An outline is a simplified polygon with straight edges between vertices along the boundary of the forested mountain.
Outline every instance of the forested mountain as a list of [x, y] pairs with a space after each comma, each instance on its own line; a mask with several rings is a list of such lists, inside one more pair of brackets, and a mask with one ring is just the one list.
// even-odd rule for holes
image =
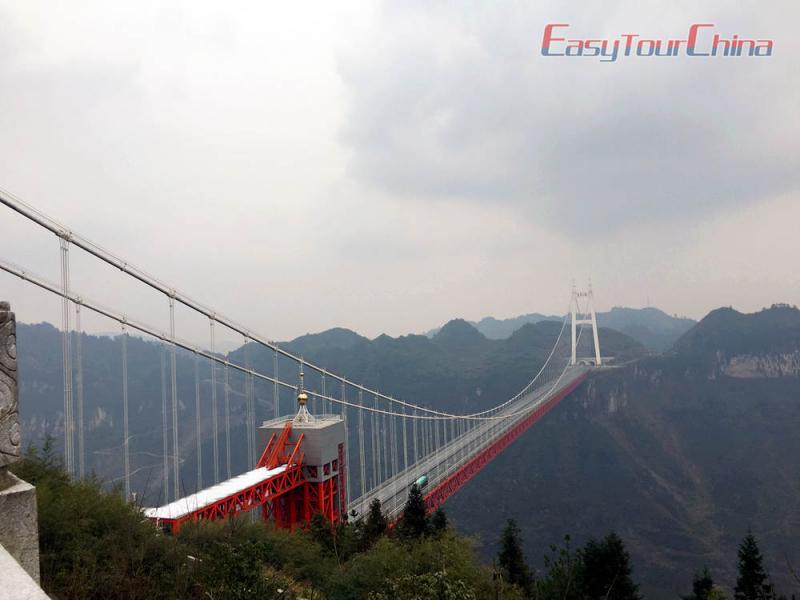
[[785, 306], [776, 306], [754, 314], [742, 314], [730, 309], [715, 310], [682, 337], [670, 354], [648, 358], [625, 367], [597, 372], [532, 431], [513, 444], [447, 504], [462, 531], [480, 533], [499, 527], [508, 515], [519, 520], [530, 556], [544, 556], [553, 537], [568, 532], [579, 543], [599, 530], [614, 529], [625, 539], [640, 573], [643, 591], [651, 598], [675, 597], [685, 589], [681, 573], [697, 571], [706, 564], [730, 592], [736, 577], [729, 559], [749, 527], [761, 537], [768, 565], [779, 590], [796, 587], [786, 563], [800, 565], [800, 362], [800, 310]]
[[617, 330], [637, 340], [649, 349], [656, 351], [663, 351], [669, 349], [679, 337], [691, 328], [697, 322], [688, 318], [669, 315], [657, 308], [651, 307], [636, 309], [621, 307], [614, 307], [610, 311], [597, 313], [597, 317], [599, 326]]
[[[671, 316], [656, 308], [651, 307], [639, 309], [620, 307], [614, 307], [609, 312], [597, 312], [598, 326], [618, 330], [638, 341], [650, 350], [659, 352], [670, 348], [678, 338], [695, 324], [694, 320], [682, 317]], [[547, 316], [536, 312], [506, 319], [497, 319], [493, 317], [486, 317], [477, 322], [469, 322], [488, 339], [506, 339], [525, 324], [549, 320], [561, 320], [559, 316]], [[439, 329], [434, 329], [425, 334], [429, 336], [434, 335]]]
[[[549, 544], [570, 533], [576, 545], [615, 528], [629, 547], [643, 591], [650, 597], [667, 598], [686, 591], [688, 577], [707, 563], [722, 583], [732, 586], [735, 548], [750, 526], [761, 540], [768, 565], [780, 590], [790, 589], [785, 557], [800, 565], [800, 467], [795, 456], [800, 455], [800, 371], [798, 367], [800, 310], [780, 305], [748, 316], [726, 309], [714, 311], [679, 339], [673, 350], [661, 356], [647, 356], [642, 345], [609, 328], [599, 332], [605, 353], [623, 360], [642, 357], [631, 365], [596, 371], [584, 385], [508, 449], [445, 505], [460, 531], [479, 535], [484, 556], [495, 554], [495, 537], [509, 516], [518, 520], [531, 562], [540, 568]], [[489, 340], [466, 321], [455, 320], [432, 337], [416, 335], [368, 339], [341, 328], [287, 342], [289, 349], [348, 377], [409, 400], [457, 411], [488, 407], [518, 391], [544, 361], [562, 325], [547, 320], [523, 326], [507, 339]], [[120, 476], [121, 413], [120, 340], [83, 336], [88, 462], [106, 479]], [[135, 338], [129, 339], [132, 452], [135, 474], [133, 488], [155, 503], [160, 499], [161, 437], [161, 346]], [[63, 432], [59, 333], [52, 325], [18, 325], [23, 428], [28, 441]], [[184, 486], [190, 493], [194, 484], [194, 356], [178, 352], [178, 390]], [[243, 379], [230, 373], [233, 471], [246, 468], [245, 439], [241, 432], [244, 410]], [[252, 344], [231, 353], [228, 358], [271, 373], [273, 356]], [[200, 360], [204, 439], [209, 437], [210, 367]], [[259, 421], [275, 414], [271, 386], [256, 384], [256, 408]], [[210, 480], [211, 446], [203, 444], [205, 482]], [[281, 378], [296, 377], [297, 365], [279, 362]], [[295, 409], [288, 390], [280, 399], [283, 415]], [[219, 403], [222, 407], [222, 370], [218, 371]], [[320, 382], [307, 373], [307, 383], [313, 390]]]
[[[548, 321], [524, 327], [507, 340], [488, 340], [464, 321], [452, 321], [432, 339], [422, 336], [391, 337], [383, 335], [371, 341], [345, 329], [335, 329], [282, 344], [288, 349], [351, 379], [412, 401], [454, 410], [471, 410], [494, 405], [520, 390], [543, 364], [562, 328], [562, 323]], [[161, 499], [163, 397], [171, 404], [170, 350], [132, 335], [128, 340], [131, 452], [134, 475], [133, 488], [151, 504]], [[122, 357], [120, 337], [82, 335], [87, 466], [112, 481], [123, 475], [120, 454], [122, 423]], [[20, 322], [18, 333], [21, 411], [26, 439], [38, 443], [50, 434], [63, 439], [63, 387], [61, 359], [61, 332], [49, 324], [28, 325]], [[195, 356], [181, 350], [177, 352], [177, 392], [180, 427], [179, 436], [184, 467], [183, 484], [188, 493], [196, 486], [195, 373]], [[242, 433], [245, 413], [245, 381], [240, 372], [229, 370], [232, 472], [239, 472], [247, 467], [246, 438]], [[209, 482], [212, 474], [211, 413], [211, 365], [202, 358], [197, 363], [201, 397], [204, 480]], [[269, 350], [251, 343], [228, 354], [230, 361], [272, 373], [274, 357]], [[255, 380], [256, 422], [275, 416], [272, 385]], [[603, 333], [608, 347], [624, 358], [643, 354], [640, 344], [611, 330]], [[280, 358], [277, 372], [283, 380], [297, 381], [298, 365]], [[281, 416], [297, 410], [291, 391], [282, 389], [278, 398]], [[224, 400], [224, 371], [220, 366], [216, 371], [218, 412], [222, 419]], [[306, 384], [309, 389], [320, 389], [320, 377], [307, 371]], [[338, 397], [339, 389], [327, 390]]]

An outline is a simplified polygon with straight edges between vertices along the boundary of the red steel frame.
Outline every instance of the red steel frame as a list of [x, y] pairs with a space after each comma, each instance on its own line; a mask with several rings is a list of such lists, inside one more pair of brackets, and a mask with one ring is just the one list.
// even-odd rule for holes
[[321, 513], [330, 523], [337, 523], [341, 518], [341, 507], [345, 506], [342, 494], [345, 473], [343, 443], [339, 448], [338, 472], [327, 480], [316, 482], [307, 480], [307, 476], [315, 479], [321, 467], [303, 465], [305, 456], [300, 450], [304, 435], [300, 435], [295, 443], [289, 442], [292, 426], [288, 420], [280, 434], [271, 436], [255, 468], [273, 469], [281, 465], [287, 465], [284, 471], [236, 493], [174, 519], [153, 519], [156, 523], [175, 535], [185, 522], [224, 519], [257, 508], [261, 508], [263, 521], [273, 520], [278, 527], [293, 529], [300, 523], [309, 523], [314, 513]]
[[337, 523], [340, 518], [336, 500], [338, 492], [338, 477], [332, 477], [327, 480], [319, 482], [311, 482], [303, 479], [303, 485], [297, 486], [278, 497], [271, 503], [264, 504], [263, 513], [264, 519], [268, 520], [271, 516], [278, 527], [293, 529], [299, 525], [309, 523], [314, 514], [321, 513], [330, 523]]
[[223, 519], [262, 506], [264, 519], [274, 516], [278, 526], [293, 527], [295, 519], [287, 522], [285, 516], [287, 512], [281, 509], [288, 499], [298, 488], [302, 488], [306, 482], [303, 472], [304, 455], [300, 450], [304, 435], [300, 435], [296, 443], [288, 442], [292, 428], [291, 421], [287, 421], [278, 438], [272, 435], [256, 467], [273, 469], [280, 465], [286, 465], [286, 469], [280, 473], [206, 506], [197, 509], [174, 519], [153, 519], [174, 534], [178, 532], [184, 523], [191, 521]]
[[455, 472], [425, 495], [426, 505], [429, 511], [435, 510], [516, 439], [543, 416], [554, 406], [578, 387], [588, 375], [584, 374], [565, 387], [549, 400], [543, 404], [472, 458]]
[[[344, 444], [339, 444], [339, 458], [337, 462], [338, 472], [324, 481], [309, 481], [317, 478], [323, 466], [312, 466], [304, 465], [302, 471], [304, 485], [293, 487], [270, 503], [264, 503], [263, 516], [265, 520], [273, 518], [277, 526], [285, 528], [293, 529], [300, 523], [308, 524], [315, 513], [320, 513], [331, 523], [336, 524], [341, 518], [343, 505], [341, 499], [344, 488]], [[264, 456], [269, 455], [269, 445], [265, 451]]]

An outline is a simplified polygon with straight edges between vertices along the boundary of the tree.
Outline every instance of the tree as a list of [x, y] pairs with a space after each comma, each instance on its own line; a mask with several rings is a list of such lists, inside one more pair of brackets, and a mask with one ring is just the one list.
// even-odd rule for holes
[[692, 586], [692, 594], [683, 597], [683, 600], [708, 600], [711, 593], [714, 588], [714, 582], [707, 567], [704, 567], [702, 572], [695, 575]]
[[309, 524], [309, 531], [313, 540], [323, 548], [327, 552], [333, 555], [336, 555], [335, 538], [333, 526], [321, 513], [315, 512]]
[[602, 541], [590, 540], [583, 549], [583, 571], [582, 576], [583, 592], [587, 597], [595, 599], [601, 598], [608, 600], [634, 600], [639, 598], [638, 587], [632, 580], [631, 573], [630, 557], [617, 533], [611, 532]]
[[738, 574], [734, 597], [738, 600], [762, 600], [774, 598], [774, 591], [763, 566], [763, 559], [756, 540], [752, 533], [750, 530], [740, 545], [738, 551]]
[[429, 524], [425, 502], [418, 484], [413, 484], [409, 493], [398, 528], [400, 535], [406, 539], [416, 539], [422, 537], [428, 533]]
[[526, 562], [522, 548], [522, 540], [519, 527], [513, 519], [509, 519], [501, 535], [500, 544], [500, 550], [498, 554], [498, 563], [505, 572], [509, 581], [518, 586], [525, 592], [526, 596], [531, 596], [533, 591], [533, 578]]
[[432, 516], [430, 524], [433, 533], [438, 535], [440, 533], [446, 530], [448, 526], [448, 520], [445, 512], [441, 508], [437, 508], [437, 509]]
[[376, 498], [370, 504], [369, 509], [363, 530], [365, 545], [367, 547], [373, 543], [384, 534], [388, 527], [387, 519], [383, 513], [380, 500]]
[[581, 581], [583, 564], [581, 550], [572, 550], [570, 543], [570, 536], [566, 534], [562, 548], [555, 545], [550, 546], [551, 555], [544, 557], [545, 574], [536, 581], [537, 592], [536, 597], [545, 600], [553, 599], [564, 600], [582, 600], [581, 587]]

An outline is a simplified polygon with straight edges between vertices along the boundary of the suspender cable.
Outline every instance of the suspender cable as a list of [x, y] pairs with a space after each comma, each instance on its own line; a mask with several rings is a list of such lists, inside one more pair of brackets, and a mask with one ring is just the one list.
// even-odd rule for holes
[[[172, 429], [173, 451], [173, 500], [177, 500], [180, 496], [180, 467], [179, 450], [178, 427], [177, 373], [176, 358], [176, 347], [173, 342], [170, 347], [171, 351], [171, 389], [172, 411]], [[174, 296], [169, 296], [170, 320], [170, 337], [175, 340]]]
[[[324, 371], [321, 376], [321, 392], [324, 398], [327, 394], [326, 389], [326, 377]], [[325, 402], [323, 398], [323, 413], [332, 413], [332, 407], [330, 401], [329, 401], [326, 409]]]
[[[377, 487], [379, 480], [379, 447], [378, 443], [379, 439], [378, 432], [378, 416], [377, 412], [371, 412], [371, 435], [372, 461], [372, 487]], [[377, 409], [377, 397], [374, 397], [373, 403], [373, 407]]]
[[[403, 441], [403, 469], [407, 469], [409, 465], [408, 460], [408, 449], [407, 426], [406, 419], [402, 417]], [[406, 411], [405, 407], [401, 408], [404, 415]]]
[[161, 381], [162, 403], [162, 428], [163, 432], [162, 436], [163, 446], [163, 492], [165, 504], [168, 502], [169, 490], [169, 441], [168, 428], [167, 405], [166, 378], [166, 367], [165, 346], [162, 342], [161, 353]]
[[466, 452], [464, 431], [463, 427], [464, 421], [459, 419], [457, 423], [457, 438], [459, 441], [459, 463], [466, 459]]
[[[412, 427], [413, 449], [413, 463], [417, 462], [419, 458], [418, 451], [418, 439], [417, 441], [418, 434], [418, 430], [417, 419], [415, 418], [412, 421]], [[416, 408], [413, 412], [414, 418], [417, 414]]]
[[422, 420], [421, 424], [421, 447], [422, 445], [421, 454], [421, 458], [425, 459], [424, 458], [428, 456], [427, 429], [427, 422]]
[[[216, 376], [217, 364], [214, 360], [211, 360], [211, 393], [212, 415], [213, 462], [213, 470], [214, 484], [219, 483], [219, 455], [218, 432], [219, 428], [218, 419], [217, 386]], [[215, 321], [210, 319], [210, 352], [213, 356], [214, 351], [215, 335]]]
[[390, 477], [394, 477], [397, 471], [396, 466], [396, 448], [395, 421], [394, 417], [390, 416], [388, 417], [389, 439], [389, 450], [390, 448], [389, 459]]
[[433, 456], [436, 451], [436, 447], [434, 443], [434, 430], [435, 422], [430, 422], [428, 429], [428, 436], [429, 456]]
[[250, 464], [254, 467], [258, 458], [256, 451], [256, 422], [255, 389], [255, 381], [252, 373], [248, 375], [250, 387], [250, 430], [249, 428], [250, 433], [251, 445], [253, 453]]
[[[254, 426], [253, 403], [253, 397], [250, 374], [245, 373], [244, 383], [245, 389], [245, 411], [246, 433], [247, 449], [248, 469], [253, 468], [255, 466], [253, 430]], [[251, 370], [249, 339], [245, 336], [244, 343], [244, 356], [246, 369]]]
[[194, 361], [195, 397], [196, 450], [197, 458], [197, 491], [203, 489], [202, 480], [202, 433], [201, 410], [200, 388], [199, 365], [199, 356], [195, 352]]
[[226, 453], [226, 466], [227, 478], [231, 479], [231, 461], [230, 428], [230, 394], [229, 371], [227, 362], [224, 367], [224, 410]]
[[129, 408], [128, 385], [128, 366], [127, 347], [128, 333], [126, 328], [123, 324], [122, 329], [121, 343], [122, 347], [122, 377], [123, 399], [123, 430], [124, 478], [124, 497], [127, 502], [130, 498], [130, 468], [129, 445]]
[[400, 462], [400, 445], [401, 441], [399, 428], [402, 421], [401, 417], [392, 417], [393, 425], [394, 451], [395, 459], [394, 457], [394, 462], [395, 476], [399, 473], [401, 469]]
[[447, 473], [452, 465], [452, 455], [449, 451], [450, 438], [448, 432], [448, 421], [442, 421], [442, 436], [443, 466], [444, 472]]
[[[348, 426], [347, 419], [347, 404], [343, 404], [346, 402], [346, 382], [343, 380], [341, 384], [342, 414], [345, 426], [345, 465], [339, 467], [345, 472], [346, 492], [346, 501], [349, 502], [352, 497], [352, 475], [346, 469], [351, 465], [349, 447], [350, 447]], [[346, 507], [343, 512], [346, 513]]]
[[387, 425], [386, 414], [382, 412], [381, 417], [381, 436], [383, 440], [383, 470], [384, 474], [383, 479], [385, 480], [389, 478], [390, 457]]
[[77, 393], [78, 431], [78, 473], [81, 480], [85, 475], [85, 456], [84, 433], [84, 395], [83, 380], [82, 357], [82, 339], [81, 316], [81, 306], [80, 302], [75, 302], [75, 349], [76, 353], [75, 384]]
[[[358, 432], [359, 454], [360, 486], [360, 495], [363, 497], [366, 493], [366, 472], [364, 438], [363, 410], [359, 407], [358, 412]], [[358, 402], [360, 407], [363, 407], [363, 391], [359, 389], [358, 394]]]
[[70, 309], [69, 242], [65, 237], [59, 237], [61, 263], [62, 303], [62, 347], [63, 369], [65, 448], [64, 458], [67, 471], [70, 475], [74, 475], [74, 448], [73, 435], [74, 429], [73, 408], [72, 371], [71, 352]]
[[[389, 417], [391, 426], [392, 466], [393, 489], [394, 503], [394, 509], [397, 510], [397, 504], [399, 500], [398, 495], [398, 457], [397, 418], [393, 416]], [[389, 406], [394, 410], [394, 407]]]
[[[456, 438], [455, 429], [456, 425], [456, 421], [451, 419], [450, 424], [450, 441], [453, 442]], [[456, 453], [452, 455], [452, 463], [455, 464], [457, 463], [457, 453]]]
[[438, 456], [438, 454], [440, 447], [440, 434], [439, 430], [438, 423], [434, 423], [434, 451]]
[[315, 393], [311, 395], [313, 400], [312, 407], [312, 414], [315, 415], [321, 414], [319, 412], [318, 401], [319, 403], [319, 398], [318, 394]]
[[273, 390], [274, 416], [276, 418], [280, 417], [280, 389], [278, 383], [278, 353], [277, 348], [274, 353], [273, 366], [273, 375], [275, 379]]
[[[318, 394], [315, 393], [311, 395], [313, 400], [312, 405], [312, 414], [314, 415], [318, 415], [319, 411], [318, 406], [319, 398]], [[302, 369], [302, 364], [301, 366], [301, 371]], [[302, 356], [301, 359], [302, 361]]]

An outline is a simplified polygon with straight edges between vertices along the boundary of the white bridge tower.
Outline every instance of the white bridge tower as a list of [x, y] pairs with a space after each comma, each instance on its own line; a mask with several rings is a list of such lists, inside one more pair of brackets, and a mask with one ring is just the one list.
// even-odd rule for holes
[[[594, 350], [594, 365], [599, 366], [602, 364], [593, 294], [592, 288], [590, 283], [587, 291], [579, 291], [573, 286], [572, 295], [570, 304], [571, 320], [571, 358], [570, 365], [578, 365], [577, 348], [577, 325], [591, 325], [592, 329]], [[583, 298], [587, 299], [585, 307], [582, 310], [578, 301]]]

